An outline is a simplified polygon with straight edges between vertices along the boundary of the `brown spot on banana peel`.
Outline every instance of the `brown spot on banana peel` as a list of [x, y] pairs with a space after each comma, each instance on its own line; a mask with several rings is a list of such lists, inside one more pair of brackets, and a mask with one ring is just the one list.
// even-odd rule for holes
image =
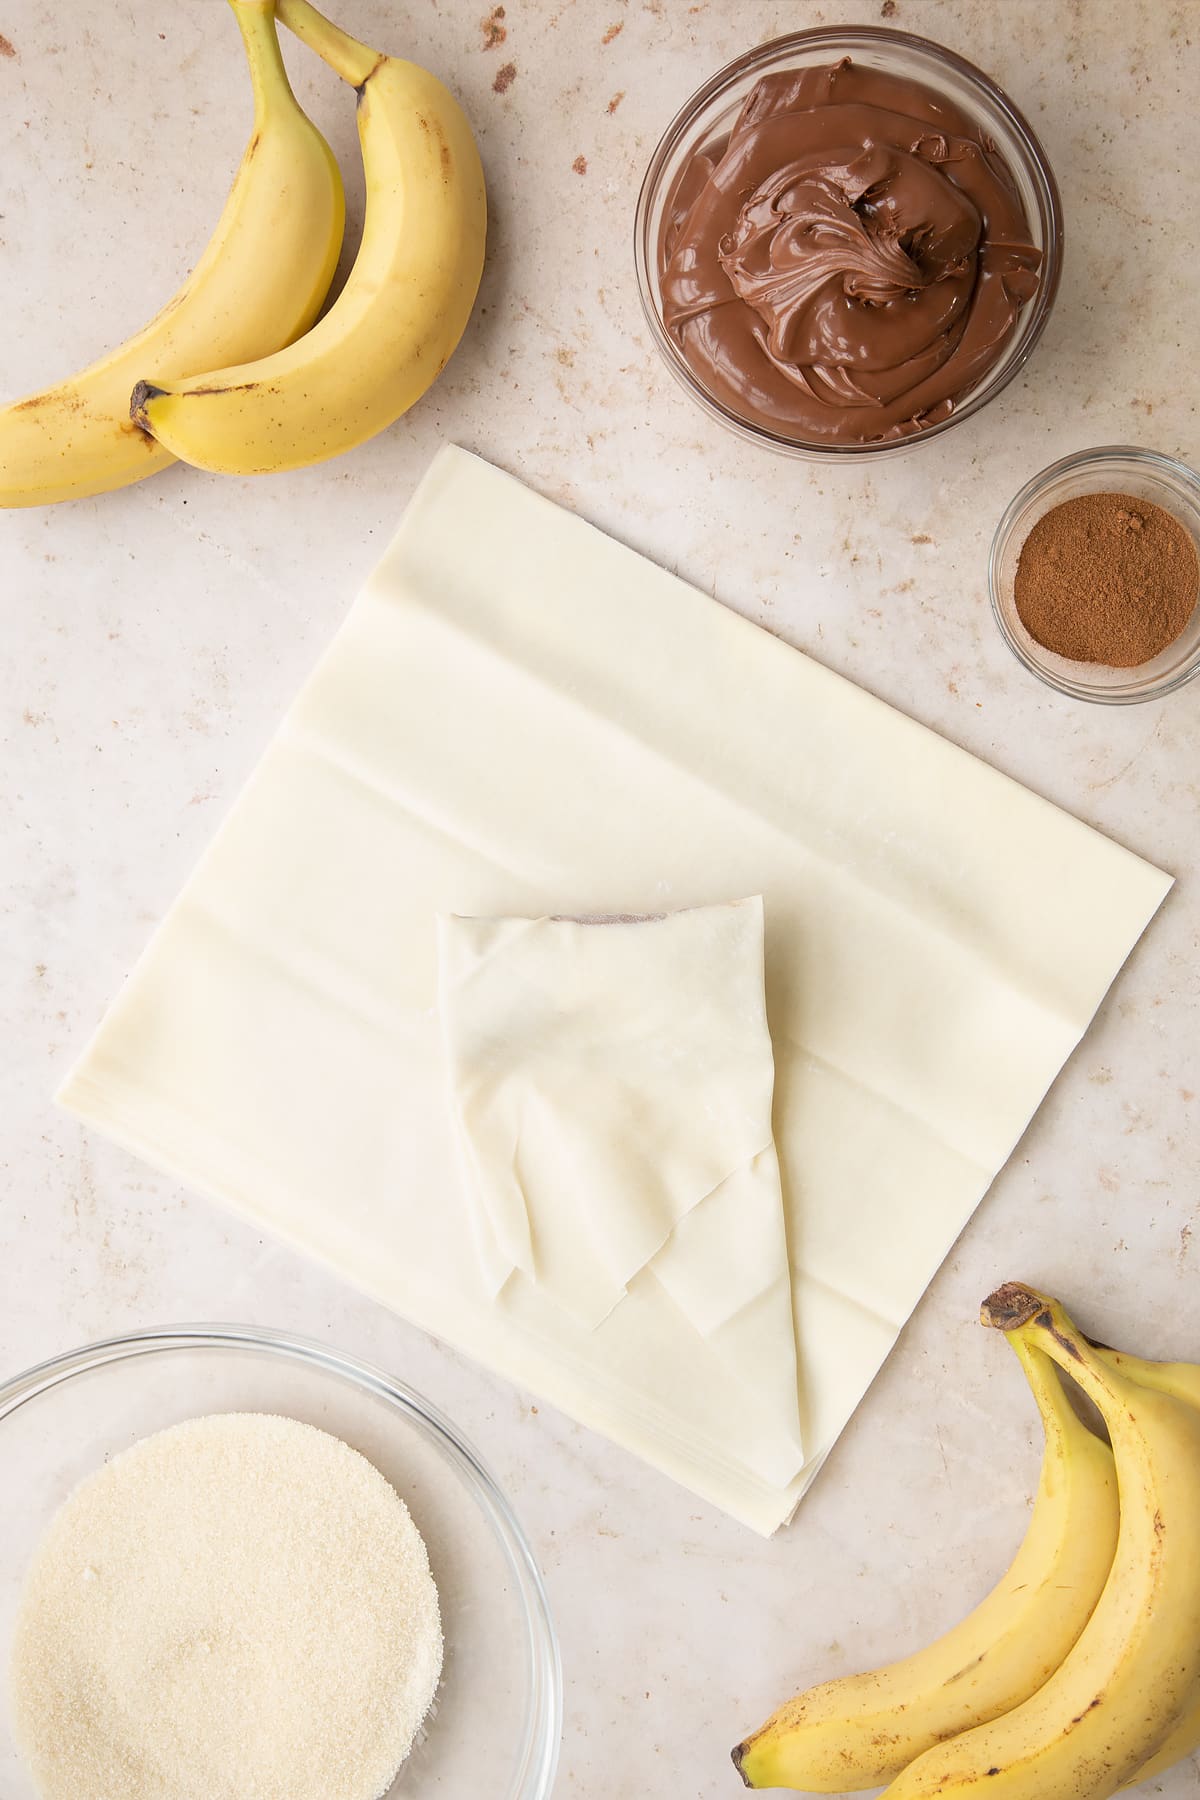
[[426, 136], [437, 140], [441, 167], [444, 181], [449, 185], [453, 169], [453, 159], [451, 149], [440, 124], [436, 119], [432, 121], [422, 114], [416, 114], [417, 123]]
[[13, 403], [6, 409], [14, 413], [23, 411], [49, 407], [54, 410], [69, 413], [84, 413], [88, 410], [86, 401], [78, 394], [65, 391], [58, 393], [38, 393]]
[[[982, 1652], [947, 1679], [942, 1685], [948, 1687], [970, 1675], [983, 1661], [987, 1652]], [[956, 1735], [955, 1732], [948, 1735]]]
[[381, 54], [364, 79], [355, 87], [356, 99], [356, 104], [361, 104], [368, 84], [381, 67], [382, 67], [390, 60], [386, 54]]
[[[146, 404], [161, 396], [169, 395], [169, 391], [145, 381], [139, 381], [132, 391], [130, 405], [130, 416], [135, 425], [145, 434], [153, 436], [153, 428], [145, 413]], [[217, 384], [188, 388], [184, 397], [190, 398], [226, 394], [250, 392], [268, 385], [258, 381], [249, 381], [236, 384]]]
[[153, 454], [162, 448], [151, 434], [137, 422], [131, 419], [119, 422], [119, 429], [123, 436], [134, 438], [148, 454]]
[[1043, 1310], [1032, 1323], [1044, 1330], [1072, 1359], [1083, 1362], [1083, 1354], [1077, 1343], [1060, 1332], [1055, 1326], [1048, 1310]]
[[226, 394], [250, 392], [262, 388], [266, 391], [272, 391], [269, 384], [258, 381], [249, 381], [235, 384], [213, 384], [188, 388], [182, 397], [190, 398]]
[[735, 1746], [731, 1753], [731, 1759], [735, 1768], [743, 1780], [744, 1785], [748, 1788], [752, 1788], [753, 1784], [742, 1766], [744, 1757], [749, 1747], [749, 1742], [743, 1742]]

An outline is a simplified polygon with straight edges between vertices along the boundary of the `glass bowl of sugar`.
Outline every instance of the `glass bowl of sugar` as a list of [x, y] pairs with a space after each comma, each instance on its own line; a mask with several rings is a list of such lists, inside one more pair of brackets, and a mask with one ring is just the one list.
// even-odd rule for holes
[[48, 1525], [78, 1485], [136, 1443], [185, 1421], [235, 1413], [269, 1414], [320, 1428], [365, 1457], [402, 1499], [426, 1546], [440, 1606], [444, 1651], [440, 1684], [424, 1725], [386, 1794], [386, 1800], [404, 1800], [436, 1792], [492, 1800], [549, 1800], [561, 1733], [562, 1681], [555, 1634], [541, 1577], [527, 1540], [493, 1477], [452, 1425], [419, 1394], [380, 1370], [316, 1343], [261, 1328], [195, 1325], [134, 1333], [62, 1355], [0, 1385], [0, 1462], [9, 1478], [0, 1487], [0, 1788], [5, 1800], [43, 1800], [14, 1738], [9, 1673], [20, 1598]]

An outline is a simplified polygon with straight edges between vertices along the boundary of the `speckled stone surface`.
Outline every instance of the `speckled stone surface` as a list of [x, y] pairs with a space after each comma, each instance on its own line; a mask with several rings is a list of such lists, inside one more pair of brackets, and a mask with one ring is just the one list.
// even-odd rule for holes
[[[339, 0], [337, 14], [362, 36], [430, 64], [457, 89], [479, 128], [495, 216], [479, 318], [441, 384], [400, 427], [332, 466], [250, 483], [173, 470], [134, 490], [0, 522], [3, 933], [0, 1368], [7, 1372], [101, 1333], [185, 1318], [244, 1319], [305, 1332], [385, 1363], [431, 1395], [474, 1439], [513, 1498], [545, 1567], [562, 1634], [568, 1705], [559, 1794], [705, 1800], [739, 1791], [727, 1747], [800, 1682], [902, 1652], [953, 1620], [1005, 1565], [1022, 1530], [1036, 1476], [1035, 1419], [1016, 1364], [973, 1323], [981, 1296], [1002, 1277], [1027, 1276], [1064, 1292], [1095, 1334], [1150, 1353], [1200, 1357], [1198, 856], [1200, 682], [1161, 704], [1107, 710], [1061, 701], [1018, 669], [992, 627], [983, 578], [989, 533], [1014, 489], [1052, 458], [1092, 444], [1133, 441], [1198, 462], [1195, 95], [1200, 89], [1200, 9], [1163, 0], [886, 0], [893, 23], [942, 39], [997, 77], [1041, 132], [1063, 189], [1069, 250], [1057, 311], [1027, 372], [974, 422], [870, 473], [800, 465], [748, 450], [690, 404], [656, 359], [641, 320], [631, 265], [631, 219], [640, 177], [660, 130], [699, 82], [754, 41], [806, 24], [879, 21], [881, 4], [629, 1]], [[933, 1288], [791, 1528], [764, 1544], [606, 1444], [428, 1339], [294, 1255], [55, 1114], [50, 1093], [200, 851], [383, 544], [430, 455], [448, 437], [484, 454], [1176, 874], [1178, 886]], [[214, 0], [151, 8], [124, 0], [21, 0], [0, 19], [0, 392], [13, 395], [78, 365], [141, 322], [190, 267], [215, 218], [247, 128], [247, 98], [234, 25]], [[352, 108], [332, 77], [289, 48], [298, 86], [344, 158], [354, 212], [362, 207]], [[1195, 1763], [1150, 1785], [1169, 1800], [1196, 1794]]]

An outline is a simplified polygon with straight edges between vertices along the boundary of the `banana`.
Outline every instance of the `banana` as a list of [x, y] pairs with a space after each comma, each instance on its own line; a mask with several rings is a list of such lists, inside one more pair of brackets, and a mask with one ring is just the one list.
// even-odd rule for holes
[[1024, 1704], [918, 1756], [887, 1788], [884, 1800], [1085, 1800], [1109, 1800], [1125, 1782], [1141, 1774], [1200, 1695], [1200, 1413], [1177, 1397], [1137, 1384], [1091, 1347], [1056, 1302], [1018, 1284], [1007, 1284], [984, 1302], [983, 1321], [1041, 1348], [1072, 1375], [1105, 1417], [1116, 1461], [1121, 1518], [1114, 1566], [1091, 1618], [1057, 1672]]
[[303, 467], [348, 450], [391, 424], [425, 392], [448, 361], [466, 326], [482, 273], [486, 220], [483, 172], [469, 124], [455, 100], [433, 76], [411, 63], [379, 54], [348, 36], [303, 0], [279, 0], [279, 18], [358, 90], [358, 125], [367, 190], [362, 244], [344, 289], [325, 316], [300, 341], [274, 355], [181, 380], [147, 360], [132, 399], [132, 417], [174, 455], [204, 469], [245, 475]]
[[[1200, 1366], [1182, 1362], [1164, 1363], [1148, 1361], [1105, 1348], [1097, 1347], [1099, 1355], [1115, 1369], [1141, 1385], [1171, 1395], [1200, 1411]], [[1127, 1786], [1137, 1785], [1153, 1778], [1193, 1755], [1200, 1747], [1200, 1695], [1194, 1704], [1184, 1713], [1158, 1751], [1131, 1779]]]
[[1112, 1564], [1118, 1532], [1117, 1490], [1112, 1452], [1077, 1418], [1049, 1357], [1032, 1345], [1012, 1339], [1041, 1412], [1046, 1442], [1038, 1491], [1026, 1537], [1008, 1573], [974, 1612], [935, 1644], [887, 1668], [830, 1682], [798, 1695], [733, 1752], [734, 1761], [749, 1788], [787, 1787], [825, 1793], [882, 1786], [929, 1746], [1018, 1705], [1044, 1683], [1067, 1655], [1093, 1611]]
[[1200, 1411], [1200, 1365], [1181, 1362], [1157, 1362], [1139, 1358], [1106, 1346], [1090, 1345], [1096, 1354], [1113, 1369], [1138, 1384], [1172, 1396]]
[[231, 0], [248, 57], [254, 96], [254, 128], [215, 232], [191, 277], [155, 318], [131, 339], [68, 381], [0, 409], [0, 506], [23, 507], [97, 494], [135, 482], [167, 466], [174, 457], [130, 422], [130, 388], [148, 367], [169, 378], [277, 349], [308, 329], [327, 294], [340, 252], [345, 217], [341, 176], [328, 144], [298, 106], [288, 82], [277, 41], [272, 0]]

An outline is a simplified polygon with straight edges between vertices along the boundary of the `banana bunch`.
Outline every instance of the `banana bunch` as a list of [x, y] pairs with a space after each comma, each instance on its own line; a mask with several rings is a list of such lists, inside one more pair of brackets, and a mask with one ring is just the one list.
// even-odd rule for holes
[[[798, 1695], [734, 1750], [733, 1759], [747, 1786], [835, 1793], [885, 1786], [884, 1800], [1103, 1800], [1170, 1767], [1200, 1749], [1200, 1366], [1149, 1363], [1093, 1344], [1078, 1331], [1059, 1303], [1020, 1284], [1006, 1284], [983, 1304], [982, 1322], [1005, 1332], [1029, 1379], [1045, 1430], [1045, 1458], [1027, 1536], [1007, 1575], [973, 1613], [937, 1643], [889, 1667], [824, 1684]], [[1108, 1445], [1080, 1422], [1054, 1364], [1093, 1402], [1107, 1429]]]
[[[242, 474], [283, 470], [314, 463], [353, 447], [395, 421], [437, 379], [467, 326], [482, 272], [487, 212], [482, 169], [468, 122], [449, 92], [425, 70], [366, 48], [301, 0], [230, 0], [247, 51], [255, 108], [252, 133], [216, 231], [190, 279], [151, 322], [124, 344], [68, 381], [0, 409], [0, 507], [30, 506], [105, 492], [137, 481], [178, 458], [207, 469]], [[345, 287], [320, 320], [340, 255], [344, 223], [343, 183], [332, 150], [295, 101], [280, 54], [275, 14], [355, 88], [367, 197], [362, 242]]]

